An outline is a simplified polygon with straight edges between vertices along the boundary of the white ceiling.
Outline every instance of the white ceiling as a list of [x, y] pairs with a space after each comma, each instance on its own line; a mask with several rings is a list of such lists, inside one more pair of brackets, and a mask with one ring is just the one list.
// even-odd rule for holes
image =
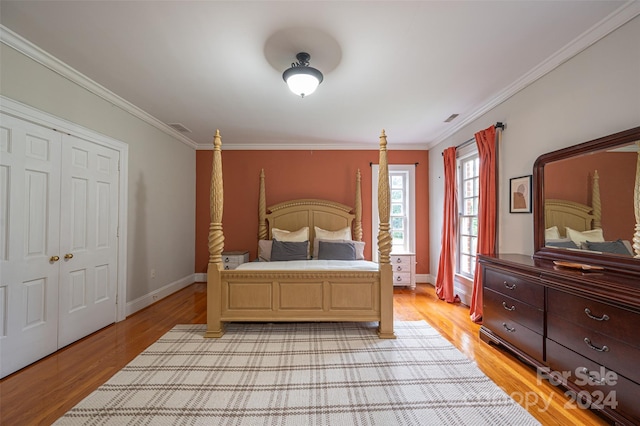
[[[394, 147], [427, 149], [638, 14], [638, 1], [196, 1], [1, 1], [0, 23], [105, 88], [164, 123], [181, 123], [192, 131], [183, 140], [197, 147], [210, 147], [215, 129], [220, 128], [225, 148], [375, 148], [383, 127]], [[300, 50], [311, 54], [311, 65], [324, 73], [324, 81], [315, 93], [302, 99], [289, 92], [281, 76]], [[454, 112], [460, 116], [451, 123], [443, 123]]]

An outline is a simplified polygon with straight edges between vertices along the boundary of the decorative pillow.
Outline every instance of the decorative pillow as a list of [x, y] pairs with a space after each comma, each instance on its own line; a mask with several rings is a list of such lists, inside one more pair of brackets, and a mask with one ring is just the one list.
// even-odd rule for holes
[[258, 243], [258, 257], [259, 261], [270, 261], [271, 257], [272, 246], [273, 240], [259, 240]]
[[351, 227], [346, 227], [339, 230], [334, 231], [330, 231], [314, 226], [315, 234], [315, 239], [326, 240], [352, 240], [351, 231]]
[[551, 247], [568, 248], [575, 249], [579, 249], [580, 247], [574, 242], [569, 238], [561, 238], [557, 239], [545, 239], [545, 246]]
[[320, 241], [319, 244], [318, 259], [323, 260], [356, 260], [356, 254], [355, 245], [351, 242]]
[[574, 230], [570, 227], [566, 227], [567, 237], [571, 239], [576, 245], [580, 246], [584, 242], [588, 240], [594, 242], [605, 242], [603, 232], [601, 228], [596, 229], [582, 232]]
[[631, 256], [632, 254], [621, 239], [615, 241], [595, 242], [587, 241], [583, 244], [587, 250], [597, 251], [605, 253], [616, 254]]
[[303, 260], [307, 260], [309, 243], [308, 241], [300, 242], [281, 241], [273, 240], [270, 261], [280, 261]]
[[364, 254], [365, 242], [363, 241], [339, 240], [335, 240], [315, 239], [313, 246], [313, 259], [318, 259], [319, 253], [319, 245], [320, 241], [329, 242], [351, 242], [355, 245], [356, 256], [355, 260], [364, 260]]
[[271, 232], [273, 239], [280, 241], [293, 242], [303, 242], [309, 240], [309, 229], [307, 226], [295, 231], [291, 231], [283, 230], [276, 228], [272, 228]]
[[560, 239], [561, 237], [557, 226], [553, 226], [551, 227], [546, 229], [545, 232], [545, 240], [549, 240]]

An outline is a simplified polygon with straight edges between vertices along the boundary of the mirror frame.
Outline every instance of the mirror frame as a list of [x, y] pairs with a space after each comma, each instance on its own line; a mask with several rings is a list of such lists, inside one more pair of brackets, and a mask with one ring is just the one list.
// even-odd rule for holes
[[635, 142], [640, 140], [640, 127], [636, 127], [624, 131], [541, 155], [535, 162], [533, 168], [534, 190], [533, 218], [534, 222], [534, 258], [540, 259], [569, 261], [601, 266], [609, 270], [640, 275], [640, 258], [630, 258], [600, 253], [591, 253], [587, 251], [576, 251], [558, 248], [546, 247], [544, 234], [545, 228], [544, 205], [545, 200], [544, 193], [544, 167], [549, 163], [585, 154]]

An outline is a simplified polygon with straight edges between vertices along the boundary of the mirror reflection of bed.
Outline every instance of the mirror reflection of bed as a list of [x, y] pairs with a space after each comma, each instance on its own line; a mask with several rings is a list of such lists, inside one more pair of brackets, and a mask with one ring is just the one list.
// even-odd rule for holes
[[640, 157], [639, 145], [635, 143], [618, 148], [589, 154], [553, 162], [545, 166], [544, 208], [545, 220], [545, 246], [573, 250], [585, 250], [619, 256], [640, 256], [640, 246], [637, 251], [633, 246], [634, 233], [639, 226], [639, 209], [636, 191], [640, 191], [639, 186], [640, 171], [637, 171]]

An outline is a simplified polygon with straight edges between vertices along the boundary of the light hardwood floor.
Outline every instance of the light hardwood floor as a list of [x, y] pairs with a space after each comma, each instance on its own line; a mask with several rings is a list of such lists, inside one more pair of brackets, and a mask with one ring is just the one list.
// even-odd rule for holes
[[[120, 322], [95, 333], [0, 381], [0, 425], [31, 425], [50, 424], [90, 393], [176, 324], [206, 323], [206, 284], [196, 283], [168, 297]], [[394, 289], [394, 304], [395, 320], [426, 320], [468, 357], [474, 359], [481, 370], [523, 406], [544, 425], [603, 425], [608, 424], [592, 411], [570, 407], [563, 390], [539, 379], [535, 369], [528, 367], [507, 352], [482, 342], [478, 336], [479, 326], [469, 321], [469, 309], [463, 305], [449, 304], [436, 299], [433, 286], [422, 284], [415, 291], [407, 289]]]

